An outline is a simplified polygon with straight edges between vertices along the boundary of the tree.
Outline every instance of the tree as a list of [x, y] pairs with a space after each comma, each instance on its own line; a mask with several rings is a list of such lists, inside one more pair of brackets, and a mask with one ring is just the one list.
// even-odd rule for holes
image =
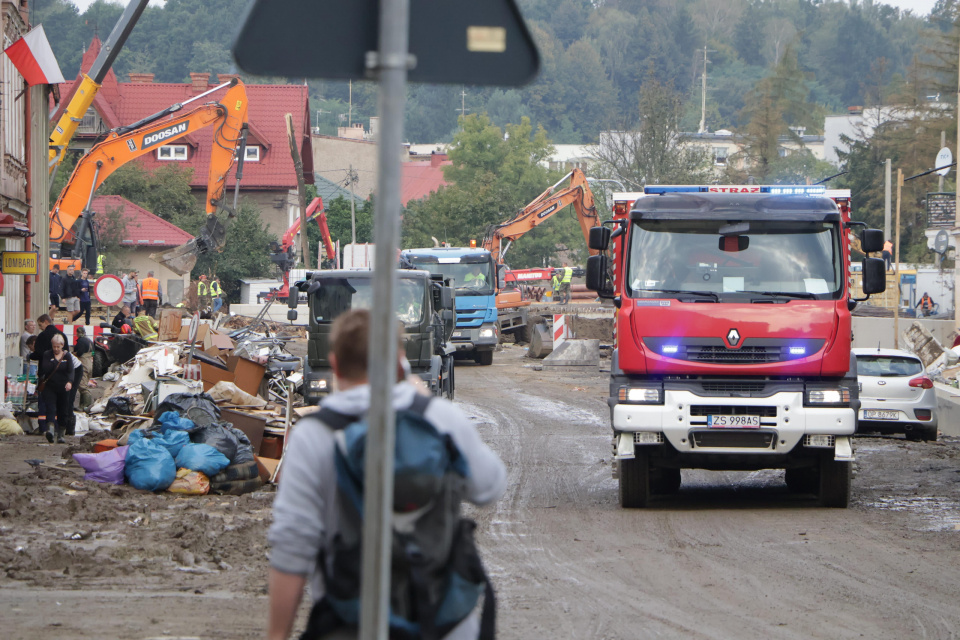
[[[507, 221], [561, 176], [548, 170], [543, 164], [553, 150], [542, 127], [535, 132], [528, 118], [523, 118], [520, 124], [506, 126], [505, 132], [491, 123], [486, 114], [472, 115], [460, 119], [461, 131], [455, 136], [449, 152], [452, 165], [444, 168], [445, 179], [450, 183], [422, 200], [409, 203], [404, 215], [402, 241], [404, 248], [433, 246], [434, 240], [464, 247], [473, 239], [480, 245], [490, 227]], [[561, 212], [514, 243], [509, 255], [510, 264], [515, 267], [540, 266], [555, 259], [559, 251], [570, 251], [573, 258], [579, 257], [585, 246], [574, 217]]]
[[708, 148], [683, 143], [679, 129], [682, 106], [679, 94], [650, 75], [645, 82], [639, 96], [639, 117], [631, 124], [602, 136], [596, 152], [595, 174], [622, 181], [628, 188], [640, 189], [646, 184], [669, 183], [703, 183], [709, 180], [713, 168]]

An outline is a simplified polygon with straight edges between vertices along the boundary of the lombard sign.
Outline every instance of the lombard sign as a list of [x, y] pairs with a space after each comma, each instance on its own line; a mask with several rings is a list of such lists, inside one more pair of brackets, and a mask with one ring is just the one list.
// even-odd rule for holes
[[38, 275], [38, 252], [23, 252], [5, 251], [0, 254], [0, 272], [9, 275]]

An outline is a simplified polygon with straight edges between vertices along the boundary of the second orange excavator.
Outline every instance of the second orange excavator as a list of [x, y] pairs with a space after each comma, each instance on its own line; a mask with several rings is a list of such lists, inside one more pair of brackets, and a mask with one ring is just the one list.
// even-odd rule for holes
[[[206, 211], [208, 215], [207, 222], [199, 235], [188, 243], [156, 258], [172, 270], [181, 275], [190, 271], [201, 253], [222, 248], [225, 238], [225, 227], [215, 216], [219, 209], [227, 210], [230, 218], [235, 215], [237, 195], [235, 190], [233, 209], [225, 204], [226, 177], [236, 161], [237, 165], [236, 184], [239, 188], [247, 129], [247, 95], [243, 83], [236, 78], [184, 102], [176, 104], [137, 122], [111, 131], [106, 139], [93, 147], [78, 162], [65, 187], [61, 192], [50, 214], [51, 265], [96, 268], [100, 250], [98, 232], [90, 206], [98, 187], [118, 168], [130, 161], [184, 136], [209, 126], [215, 127], [207, 185]], [[175, 115], [187, 105], [226, 88], [226, 92], [220, 100], [202, 104], [181, 115]]]

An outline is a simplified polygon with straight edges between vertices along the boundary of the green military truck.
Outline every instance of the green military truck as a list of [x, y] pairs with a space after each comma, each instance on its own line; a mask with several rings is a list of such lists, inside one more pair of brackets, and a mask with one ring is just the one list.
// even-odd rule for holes
[[[435, 395], [453, 398], [455, 386], [453, 354], [456, 348], [450, 342], [456, 323], [454, 291], [441, 280], [442, 276], [433, 276], [428, 271], [403, 269], [399, 273], [398, 287], [396, 292], [397, 318], [403, 323], [405, 352], [413, 373], [419, 374]], [[296, 304], [301, 292], [306, 292], [309, 312], [308, 352], [304, 359], [304, 376], [303, 395], [307, 403], [316, 404], [332, 390], [333, 376], [329, 361], [331, 323], [337, 316], [350, 309], [371, 309], [373, 305], [373, 270], [325, 270], [307, 273], [307, 280], [296, 282], [291, 288], [288, 303], [290, 320], [296, 319]]]

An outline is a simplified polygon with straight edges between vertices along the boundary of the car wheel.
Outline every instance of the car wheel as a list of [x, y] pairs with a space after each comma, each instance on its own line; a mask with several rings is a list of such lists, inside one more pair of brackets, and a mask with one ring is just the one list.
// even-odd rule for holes
[[907, 439], [913, 441], [936, 441], [938, 438], [938, 431], [936, 427], [919, 426], [915, 425], [911, 430], [905, 432]]

